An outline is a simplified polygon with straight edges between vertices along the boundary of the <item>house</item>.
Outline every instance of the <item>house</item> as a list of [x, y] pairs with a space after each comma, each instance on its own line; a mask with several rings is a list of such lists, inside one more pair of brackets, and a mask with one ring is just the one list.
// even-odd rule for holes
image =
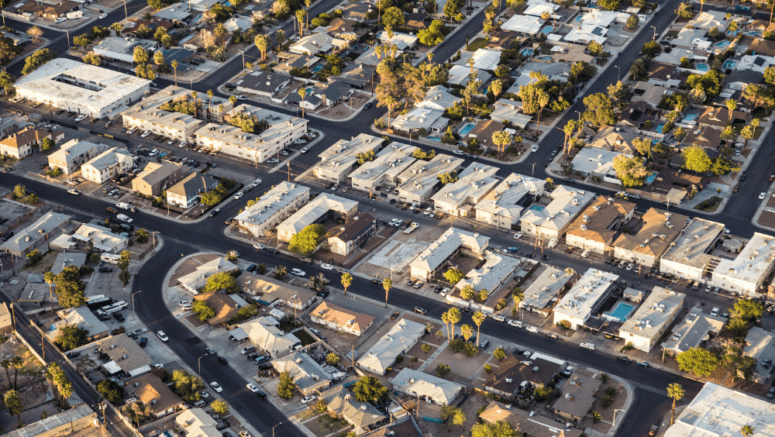
[[682, 142], [683, 146], [695, 145], [715, 151], [718, 150], [721, 145], [721, 132], [719, 129], [708, 127], [698, 127], [700, 128], [690, 130]]
[[352, 393], [342, 385], [338, 386], [320, 394], [320, 398], [326, 401], [328, 412], [342, 418], [353, 427], [354, 432], [360, 435], [370, 430], [379, 423], [386, 420], [386, 416], [369, 402], [359, 402]]
[[521, 113], [522, 109], [521, 102], [517, 102], [504, 99], [500, 99], [493, 105], [494, 109], [491, 115], [491, 120], [500, 121], [505, 124], [510, 124], [515, 127], [525, 129], [534, 116]]
[[101, 40], [100, 43], [93, 47], [94, 54], [98, 55], [104, 59], [108, 59], [123, 62], [130, 65], [134, 65], [134, 52], [138, 46], [150, 53], [152, 53], [159, 49], [160, 44], [156, 41], [124, 37], [119, 37], [109, 36]]
[[313, 56], [318, 54], [325, 55], [331, 54], [336, 49], [340, 49], [345, 47], [349, 44], [345, 40], [332, 37], [330, 35], [323, 33], [315, 33], [303, 37], [289, 47], [290, 53], [305, 54]]
[[512, 398], [520, 392], [524, 392], [528, 383], [534, 389], [539, 387], [548, 386], [564, 365], [564, 361], [539, 353], [535, 353], [528, 357], [521, 354], [512, 353], [499, 363], [497, 368], [493, 371], [492, 376], [487, 376], [484, 384], [485, 390], [507, 398]]
[[253, 27], [253, 19], [244, 16], [240, 17], [233, 16], [227, 20], [224, 24], [224, 26], [228, 32], [243, 32]]
[[[149, 132], [158, 135], [184, 142], [192, 140], [195, 131], [206, 123], [192, 115], [175, 111], [175, 105], [189, 101], [190, 90], [174, 86], [168, 86], [158, 93], [153, 94], [121, 113], [125, 128]], [[228, 100], [224, 103], [224, 110], [231, 109], [233, 105]]]
[[81, 166], [109, 148], [106, 144], [97, 144], [87, 141], [82, 141], [78, 139], [73, 139], [60, 146], [58, 150], [48, 156], [48, 164], [50, 168], [57, 168], [61, 169], [63, 173], [68, 175], [77, 171]]
[[685, 79], [683, 81], [676, 65], [658, 62], [652, 62], [652, 63], [648, 71], [648, 82], [668, 88], [678, 88]]
[[[359, 56], [355, 59], [353, 63], [357, 65], [367, 65], [372, 66], [376, 68], [381, 61], [381, 57], [377, 56], [376, 45], [368, 48]], [[400, 58], [404, 53], [398, 49], [395, 53], [395, 58]]]
[[291, 75], [291, 72], [294, 68], [302, 70], [308, 70], [319, 62], [320, 58], [303, 54], [293, 53], [282, 51], [276, 54], [277, 58], [277, 65], [273, 67], [274, 71], [282, 74]]
[[403, 51], [416, 49], [418, 37], [415, 35], [398, 32], [381, 32], [379, 38], [383, 45], [392, 45]]
[[347, 219], [357, 214], [358, 202], [331, 194], [326, 193], [322, 193], [313, 200], [305, 205], [287, 219], [277, 226], [277, 236], [279, 241], [286, 242], [290, 241], [293, 236], [308, 226], [316, 223], [330, 213], [333, 213], [348, 220]]
[[213, 5], [224, 3], [223, 0], [191, 0], [189, 4], [189, 8], [195, 11], [201, 12], [205, 12], [209, 10]]
[[338, 231], [334, 231], [332, 236], [327, 239], [331, 252], [343, 256], [348, 256], [356, 250], [364, 247], [365, 245], [377, 231], [377, 221], [372, 215], [365, 213], [354, 217], [343, 225]]
[[416, 107], [430, 109], [438, 111], [443, 111], [454, 106], [457, 103], [462, 101], [462, 98], [454, 96], [448, 91], [446, 87], [438, 85], [428, 89], [423, 100], [415, 105]]
[[32, 224], [21, 230], [17, 230], [15, 234], [0, 246], [0, 250], [7, 252], [19, 257], [23, 257], [34, 250], [38, 250], [42, 255], [49, 251], [49, 247], [48, 242], [54, 232], [58, 230], [62, 229], [70, 223], [71, 217], [67, 215], [52, 212], [48, 212]]
[[699, 306], [695, 306], [680, 324], [676, 325], [671, 336], [661, 345], [663, 350], [676, 355], [694, 348], [705, 346], [712, 337], [718, 336], [726, 323], [726, 319], [720, 316], [715, 316], [708, 314], [704, 314], [702, 310]]
[[715, 257], [710, 254], [716, 242], [721, 236], [724, 229], [724, 224], [697, 218], [693, 218], [680, 235], [663, 255], [660, 260], [660, 272], [675, 275], [685, 279], [696, 280], [702, 280], [707, 267], [718, 262], [719, 258]]
[[560, 184], [550, 195], [552, 201], [545, 207], [532, 207], [520, 217], [521, 230], [529, 235], [546, 239], [560, 239], [567, 227], [589, 202], [595, 197], [595, 193], [572, 189]]
[[447, 118], [443, 118], [444, 112], [436, 110], [416, 107], [405, 114], [400, 115], [393, 120], [391, 124], [391, 128], [408, 133], [420, 131], [421, 129], [427, 132], [441, 132], [445, 130], [449, 122]]
[[158, 197], [164, 191], [168, 188], [173, 186], [187, 176], [191, 170], [185, 166], [167, 161], [161, 163], [149, 162], [143, 171], [137, 174], [136, 178], [132, 180], [132, 190], [146, 196]]
[[260, 317], [241, 324], [240, 326], [247, 334], [252, 342], [263, 351], [269, 354], [271, 358], [276, 359], [291, 353], [296, 347], [301, 345], [301, 341], [291, 333], [287, 333], [278, 328], [279, 322], [272, 317]]
[[335, 330], [349, 333], [358, 336], [362, 335], [373, 323], [374, 317], [366, 314], [358, 313], [324, 301], [309, 313], [310, 318], [314, 322]]
[[175, 417], [175, 423], [181, 430], [185, 430], [187, 436], [192, 437], [217, 437], [221, 433], [217, 429], [217, 421], [201, 408], [184, 409], [179, 415]]
[[710, 11], [704, 11], [693, 18], [688, 24], [691, 28], [704, 30], [707, 31], [714, 27], [723, 31], [726, 27], [727, 18], [725, 16], [725, 12], [709, 10]]
[[57, 311], [57, 318], [48, 326], [46, 326], [46, 334], [51, 342], [56, 342], [61, 333], [60, 330], [63, 326], [75, 326], [86, 331], [86, 336], [88, 343], [107, 336], [110, 328], [106, 324], [99, 320], [95, 314], [90, 311], [88, 307], [84, 306], [74, 308], [69, 308]]
[[467, 286], [471, 286], [476, 292], [487, 291], [489, 296], [494, 295], [502, 285], [508, 283], [514, 275], [518, 268], [522, 263], [520, 258], [500, 254], [490, 251], [485, 251], [484, 263], [481, 267], [470, 270], [463, 279], [456, 284], [456, 288], [461, 289]]
[[638, 265], [648, 268], [657, 265], [661, 256], [671, 247], [671, 243], [680, 235], [689, 217], [683, 215], [650, 208], [642, 215], [640, 226], [631, 234], [620, 234], [613, 243], [615, 258], [627, 261], [631, 261]]
[[220, 181], [211, 176], [194, 172], [190, 174], [167, 190], [166, 201], [171, 205], [177, 206], [187, 209], [192, 207], [198, 203], [202, 193], [213, 190], [219, 185]]
[[[20, 79], [14, 84], [17, 96], [31, 101], [90, 116], [97, 119], [112, 115], [138, 101], [150, 90], [151, 81], [105, 68], [89, 65], [82, 62], [65, 58], [56, 58], [42, 65], [33, 72]], [[29, 1], [28, 5], [35, 3]]]
[[179, 285], [193, 294], [197, 294], [207, 283], [209, 277], [216, 274], [224, 272], [230, 272], [236, 270], [237, 266], [228, 261], [222, 257], [218, 258], [200, 265], [192, 272], [178, 278]]
[[370, 9], [372, 11], [372, 6], [366, 3], [348, 3], [341, 8], [343, 12], [340, 18], [347, 19], [357, 21], [363, 23], [368, 21], [366, 15]]
[[498, 168], [483, 164], [473, 163], [459, 174], [457, 181], [445, 184], [431, 199], [434, 203], [434, 210], [451, 215], [465, 217], [475, 217], [474, 207], [498, 184], [499, 180], [495, 178]]
[[303, 99], [298, 93], [289, 93], [285, 98], [285, 103], [290, 105], [293, 104], [297, 105], [300, 108], [307, 110], [315, 110], [319, 108], [323, 102], [321, 98], [314, 94], [314, 92], [306, 95]]
[[404, 368], [394, 377], [390, 381], [394, 390], [401, 392], [413, 397], [440, 405], [450, 405], [464, 389], [462, 385], [433, 376], [426, 373], [408, 368]]
[[619, 329], [619, 336], [627, 344], [631, 344], [637, 349], [649, 353], [677, 317], [683, 308], [685, 294], [676, 292], [660, 287], [654, 287], [651, 293], [631, 317], [627, 319]]
[[179, 22], [185, 22], [192, 16], [193, 12], [187, 5], [179, 4], [173, 4], [158, 11], [153, 14], [155, 19], [162, 20], [172, 23]]
[[512, 173], [504, 179], [478, 203], [474, 207], [476, 214], [476, 220], [504, 229], [510, 229], [517, 224], [524, 208], [529, 202], [534, 201], [536, 197], [544, 194], [545, 180], [520, 175]]
[[586, 369], [579, 369], [574, 371], [570, 377], [565, 382], [560, 389], [561, 396], [556, 399], [551, 407], [554, 413], [566, 419], [572, 420], [577, 423], [583, 420], [592, 407], [596, 400], [595, 396], [597, 393], [602, 383], [597, 373]]
[[569, 225], [566, 232], [566, 242], [568, 246], [580, 248], [582, 251], [586, 250], [603, 255], [613, 253], [612, 243], [621, 226], [628, 223], [632, 219], [636, 204], [626, 201], [600, 196], [593, 201], [574, 222]]
[[[591, 24], [583, 24], [580, 26], [574, 26], [571, 31], [564, 36], [563, 40], [569, 43], [581, 44], [585, 45], [593, 41], [601, 45], [606, 43], [607, 37], [608, 29], [602, 26]], [[581, 17], [585, 17], [590, 14], [586, 14]]]
[[53, 134], [49, 130], [39, 129], [33, 127], [29, 127], [12, 134], [0, 141], [0, 155], [11, 157], [17, 159], [22, 159], [34, 153], [34, 148], [40, 146], [45, 138], [54, 139]]
[[753, 42], [749, 45], [749, 49], [756, 53], [764, 56], [775, 57], [775, 42], [762, 38], [755, 38]]
[[[437, 154], [430, 161], [418, 160], [413, 163], [398, 175], [396, 179], [397, 185], [392, 193], [387, 194], [389, 199], [395, 199], [400, 202], [405, 203], [415, 203], [419, 205], [428, 202], [434, 192], [436, 187], [439, 183], [438, 175], [442, 174], [455, 172], [461, 167], [465, 159], [444, 154]], [[398, 193], [394, 193], [397, 189]]]
[[625, 128], [610, 126], [602, 127], [592, 140], [587, 144], [586, 148], [594, 148], [612, 151], [627, 155], [633, 155], [638, 152], [632, 141], [639, 137], [639, 133], [631, 131]]
[[755, 359], [756, 363], [751, 381], [760, 384], [767, 384], [771, 379], [773, 372], [773, 363], [775, 360], [775, 335], [757, 326], [753, 326], [748, 332], [744, 341], [745, 345], [743, 351], [744, 355]]
[[699, 117], [698, 122], [700, 126], [714, 128], [722, 130], [730, 123], [734, 125], [747, 125], [750, 115], [749, 113], [737, 110], [732, 111], [731, 118], [727, 108], [707, 106]]
[[339, 184], [345, 181], [346, 176], [350, 174], [358, 162], [359, 156], [377, 152], [382, 146], [384, 141], [378, 137], [366, 134], [361, 134], [350, 140], [339, 140], [319, 155], [321, 161], [313, 167], [313, 172], [315, 176], [321, 179]]
[[562, 323], [567, 325], [570, 329], [576, 330], [579, 326], [583, 326], [598, 309], [604, 304], [611, 293], [615, 290], [619, 275], [590, 268], [584, 274], [559, 302], [554, 309], [554, 324]]
[[506, 127], [504, 124], [498, 121], [490, 120], [478, 122], [461, 140], [466, 143], [473, 139], [477, 141], [483, 147], [499, 149], [493, 140], [493, 134], [503, 131]]
[[63, 252], [57, 254], [55, 259], [49, 271], [54, 275], [57, 275], [63, 271], [67, 266], [74, 266], [79, 269], [87, 263], [87, 254], [80, 252]]
[[768, 294], [764, 285], [765, 280], [770, 274], [775, 266], [775, 237], [761, 233], [755, 232], [751, 238], [734, 259], [720, 259], [711, 273], [713, 285], [747, 297], [763, 298]]
[[204, 293], [197, 294], [192, 298], [196, 301], [203, 301], [215, 312], [211, 318], [207, 319], [207, 323], [212, 326], [230, 323], [241, 307], [247, 303], [239, 296], [216, 292]]
[[357, 39], [358, 35], [355, 31], [360, 22], [356, 20], [339, 18], [335, 18], [329, 22], [326, 32], [327, 33], [335, 38], [344, 39], [351, 36], [355, 37]]
[[6, 302], [2, 302], [0, 305], [0, 335], [6, 335], [12, 332], [14, 328], [13, 325], [13, 316]]
[[253, 94], [270, 98], [290, 84], [292, 78], [288, 75], [274, 74], [262, 71], [255, 71], [239, 78], [235, 83], [237, 92], [244, 93]]
[[157, 376], [151, 373], [147, 373], [140, 376], [127, 380], [125, 384], [125, 391], [130, 397], [134, 397], [146, 407], [154, 417], [159, 418], [166, 416], [175, 412], [179, 407], [183, 407], [184, 403], [182, 399], [177, 395]]
[[83, 223], [75, 232], [72, 236], [73, 239], [90, 246], [98, 253], [118, 254], [128, 247], [128, 238], [112, 232], [109, 228], [93, 223]]
[[631, 100], [633, 102], [643, 101], [653, 108], [657, 108], [660, 104], [667, 91], [668, 90], [661, 85], [650, 82], [637, 82], [633, 89], [633, 96]]
[[374, 160], [365, 162], [349, 174], [353, 189], [367, 192], [371, 195], [383, 188], [387, 191], [396, 185], [398, 175], [412, 165], [416, 160], [413, 156], [414, 152], [419, 149], [417, 147], [395, 142], [393, 142], [378, 152]]
[[244, 292], [253, 296], [253, 299], [266, 306], [273, 306], [281, 305], [303, 311], [315, 302], [316, 296], [315, 292], [305, 286], [297, 286], [266, 276], [250, 272], [243, 272], [236, 280]]
[[748, 425], [755, 430], [752, 436], [757, 435], [766, 436], [775, 434], [775, 416], [771, 414], [773, 404], [769, 401], [742, 391], [731, 389], [707, 381], [700, 391], [675, 419], [675, 423], [664, 432], [663, 437], [684, 437], [694, 435], [702, 435], [733, 436], [739, 434], [743, 426]]
[[130, 338], [125, 333], [117, 336], [111, 336], [97, 341], [95, 346], [101, 348], [103, 353], [108, 355], [108, 361], [101, 365], [103, 370], [112, 376], [122, 373], [130, 377], [135, 377], [150, 372], [151, 359], [139, 345], [136, 341]]
[[328, 388], [332, 382], [333, 378], [325, 369], [306, 353], [302, 352], [295, 352], [284, 357], [273, 360], [271, 364], [278, 373], [288, 372], [292, 378], [297, 388], [302, 395], [307, 396], [311, 394], [315, 394]]
[[545, 22], [544, 20], [539, 17], [525, 15], [515, 14], [505, 23], [501, 27], [502, 30], [510, 31], [525, 36], [535, 35], [539, 33]]
[[116, 178], [121, 174], [129, 172], [134, 167], [134, 157], [126, 149], [110, 148], [84, 164], [81, 168], [81, 175], [85, 180], [99, 184], [102, 184]]
[[584, 147], [577, 153], [572, 162], [574, 172], [578, 170], [584, 177], [593, 176], [599, 178], [606, 182], [621, 185], [621, 181], [617, 177], [617, 173], [614, 167], [614, 160], [618, 157], [623, 156], [627, 158], [632, 158], [632, 155], [628, 155], [602, 149], [590, 148]]
[[523, 299], [519, 302], [518, 307], [528, 311], [534, 312], [543, 317], [548, 317], [551, 312], [553, 304], [557, 301], [560, 294], [567, 286], [575, 274], [570, 270], [560, 270], [548, 265], [545, 270], [533, 281], [523, 293]]
[[307, 202], [310, 196], [310, 188], [305, 186], [283, 181], [272, 188], [257, 200], [254, 205], [248, 207], [234, 218], [240, 226], [256, 238], [262, 236], [267, 232], [273, 229]]
[[21, 15], [28, 13], [53, 20], [64, 16], [69, 12], [80, 9], [82, 5], [80, 3], [67, 0], [49, 3], [28, 2], [17, 8], [16, 9], [17, 13]]
[[413, 347], [426, 332], [426, 327], [422, 324], [402, 318], [383, 336], [370, 348], [368, 352], [357, 361], [357, 365], [362, 369], [376, 374], [383, 375], [386, 373], [388, 368], [392, 366], [395, 361], [397, 356], [405, 353]]
[[332, 107], [342, 101], [347, 101], [354, 91], [353, 90], [349, 83], [345, 83], [338, 80], [332, 80], [320, 87], [315, 87], [315, 93], [327, 107]]
[[581, 437], [583, 432], [582, 430], [575, 428], [566, 428], [560, 431], [558, 427], [558, 423], [553, 419], [539, 415], [517, 408], [513, 408], [497, 402], [491, 402], [479, 415], [480, 420], [488, 424], [495, 424], [499, 422], [505, 422], [510, 424], [521, 431], [532, 437], [558, 437], [562, 435], [564, 437]]
[[409, 264], [411, 277], [427, 281], [433, 279], [446, 265], [452, 259], [460, 253], [482, 259], [489, 244], [489, 237], [451, 227], [434, 242], [424, 250]]
[[363, 64], [357, 64], [353, 63], [345, 67], [345, 69], [336, 77], [336, 81], [356, 89], [362, 89], [367, 86], [375, 85], [379, 83], [379, 78], [376, 72], [376, 67], [371, 65]]

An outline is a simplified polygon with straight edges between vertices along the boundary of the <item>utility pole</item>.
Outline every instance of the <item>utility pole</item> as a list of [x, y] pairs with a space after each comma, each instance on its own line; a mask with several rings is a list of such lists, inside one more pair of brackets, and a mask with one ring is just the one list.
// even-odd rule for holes
[[290, 162], [288, 162], [287, 165], [288, 181], [289, 183], [290, 181]]
[[353, 368], [353, 372], [355, 372], [354, 357], [354, 345], [351, 345], [351, 364]]
[[[45, 361], [45, 351], [44, 334], [43, 330], [40, 330], [41, 334], [41, 342], [42, 356], [44, 363]], [[34, 323], [32, 320], [31, 323], [34, 327]]]
[[54, 310], [54, 303], [53, 298], [52, 283], [49, 283], [50, 294], [51, 304], [51, 311], [53, 314]]

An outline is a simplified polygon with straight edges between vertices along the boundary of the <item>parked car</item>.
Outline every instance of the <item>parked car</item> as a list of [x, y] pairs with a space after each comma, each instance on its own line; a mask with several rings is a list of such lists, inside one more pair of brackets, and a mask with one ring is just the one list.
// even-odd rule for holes
[[595, 349], [595, 344], [586, 342], [580, 344], [580, 347], [590, 350], [594, 351]]
[[418, 313], [419, 314], [423, 315], [427, 314], [427, 310], [421, 307], [414, 307], [414, 312]]
[[399, 317], [400, 313], [399, 311], [396, 311], [392, 313], [390, 317], [390, 320], [395, 320]]
[[223, 388], [215, 381], [214, 381], [210, 383], [210, 385], [215, 391], [219, 393], [223, 391]]
[[160, 340], [164, 342], [167, 342], [169, 339], [164, 332], [160, 330], [160, 331], [157, 332], [157, 335]]
[[296, 276], [302, 277], [306, 276], [306, 274], [303, 270], [296, 268], [292, 268], [290, 273]]
[[301, 400], [302, 404], [307, 404], [317, 399], [315, 395], [308, 395], [310, 396], [306, 396]]
[[218, 355], [217, 360], [218, 362], [223, 365], [227, 365], [228, 363], [228, 362], [225, 357], [219, 356]]

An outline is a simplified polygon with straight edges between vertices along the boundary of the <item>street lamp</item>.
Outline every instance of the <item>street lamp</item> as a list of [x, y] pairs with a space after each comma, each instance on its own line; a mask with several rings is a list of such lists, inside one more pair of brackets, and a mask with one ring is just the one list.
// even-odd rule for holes
[[621, 70], [619, 66], [614, 65], [614, 68], [617, 68], [617, 84], [620, 80], [620, 72]]
[[65, 30], [66, 34], [67, 40], [68, 49], [66, 50], [70, 50], [70, 46], [69, 31], [67, 30]]
[[155, 234], [160, 233], [159, 231], [152, 231], [152, 243], [154, 248], [156, 247], [155, 238]]
[[655, 42], [656, 36], [656, 30], [657, 30], [655, 26], [649, 26], [654, 29], [654, 34], [653, 39]]
[[239, 51], [242, 55], [243, 70], [244, 68], [245, 70], [245, 54], [243, 50], [239, 50]]
[[275, 428], [283, 423], [281, 422], [279, 422], [279, 423], [272, 427], [272, 436], [274, 437], [275, 435]]
[[206, 353], [198, 358], [198, 371], [200, 378], [201, 376], [201, 361], [200, 361], [202, 357], [209, 355]]
[[582, 114], [580, 111], [573, 111], [578, 114], [579, 114], [579, 120], [581, 120]]
[[612, 424], [612, 428], [615, 427], [616, 412], [619, 411], [625, 412], [624, 411], [626, 410], [620, 409], [615, 409], [614, 412]]
[[132, 310], [134, 313], [135, 309], [134, 300], [134, 296], [139, 293], [141, 293], [141, 291], [137, 291], [131, 294], [132, 306]]

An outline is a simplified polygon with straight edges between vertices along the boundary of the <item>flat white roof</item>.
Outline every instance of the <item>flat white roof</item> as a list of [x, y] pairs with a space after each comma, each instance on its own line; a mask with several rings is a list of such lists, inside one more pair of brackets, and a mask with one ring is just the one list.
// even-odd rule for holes
[[756, 282], [770, 271], [770, 267], [775, 261], [775, 237], [756, 232], [734, 260], [722, 259], [718, 264], [713, 273], [728, 278], [732, 278], [738, 281]]
[[466, 247], [477, 253], [481, 253], [487, 246], [489, 242], [489, 237], [451, 227], [434, 242], [411, 262], [409, 266], [427, 271], [432, 271], [437, 267], [453, 253], [462, 246]]
[[684, 229], [679, 237], [672, 243], [670, 247], [660, 259], [699, 268], [703, 268], [711, 259], [711, 255], [707, 253], [713, 244], [722, 232], [724, 228], [723, 224], [699, 218], [693, 218], [689, 225]]
[[608, 29], [604, 26], [585, 24], [579, 27], [574, 27], [569, 33], [564, 36], [564, 40], [570, 42], [578, 42], [587, 43], [590, 41], [594, 41], [600, 44], [606, 43]]
[[234, 109], [234, 113], [254, 116], [259, 121], [264, 121], [269, 124], [266, 129], [257, 134], [246, 133], [241, 129], [230, 125], [209, 123], [196, 131], [194, 135], [248, 149], [263, 150], [275, 146], [278, 139], [286, 137], [291, 133], [295, 131], [302, 125], [307, 125], [308, 120], [249, 105], [240, 105]]
[[366, 162], [350, 174], [351, 179], [375, 182], [384, 178], [393, 179], [404, 170], [417, 160], [412, 156], [417, 147], [393, 142], [378, 153], [376, 158], [372, 161]]
[[265, 194], [253, 205], [247, 208], [242, 212], [236, 216], [236, 220], [257, 225], [266, 222], [278, 212], [284, 208], [289, 204], [310, 191], [309, 187], [283, 181], [274, 187]]
[[616, 178], [616, 172], [613, 166], [614, 159], [619, 156], [632, 157], [632, 155], [625, 154], [613, 151], [596, 148], [585, 147], [577, 153], [572, 162], [574, 171], [578, 170], [584, 173], [595, 173], [605, 175]]
[[186, 131], [205, 123], [204, 121], [196, 118], [192, 115], [168, 111], [159, 108], [172, 100], [184, 99], [190, 94], [191, 90], [174, 86], [169, 86], [150, 96], [123, 112], [120, 115], [147, 122], [151, 122], [161, 126], [177, 130]]
[[521, 33], [532, 34], [537, 34], [541, 29], [545, 22], [544, 20], [539, 17], [524, 15], [518, 15], [518, 14], [511, 17], [507, 22], [502, 25], [502, 29]]
[[136, 92], [150, 87], [150, 81], [134, 76], [64, 58], [58, 58], [50, 61], [16, 82], [14, 86], [18, 89], [26, 89], [32, 92], [43, 94], [61, 100], [68, 100], [85, 107], [98, 108], [104, 108]]
[[395, 360], [397, 356], [409, 350], [425, 332], [425, 325], [402, 318], [381, 338], [371, 347], [367, 353], [358, 360], [358, 365], [375, 373], [384, 374], [386, 370]]
[[639, 337], [653, 338], [665, 329], [667, 324], [671, 323], [676, 310], [680, 311], [686, 296], [682, 293], [678, 293], [661, 287], [655, 286], [652, 291], [646, 299], [631, 317], [627, 319], [620, 329], [620, 336], [624, 336], [623, 332]]
[[493, 189], [486, 197], [475, 206], [475, 209], [485, 211], [495, 215], [509, 217], [513, 220], [519, 218], [523, 209], [519, 204], [526, 195], [532, 195], [534, 196], [543, 192], [547, 181], [540, 179], [512, 173]]
[[429, 161], [419, 160], [414, 162], [411, 166], [397, 176], [401, 182], [397, 189], [401, 192], [416, 194], [422, 194], [432, 189], [439, 181], [437, 176], [457, 170], [464, 163], [464, 159], [443, 154], [439, 154]]
[[615, 274], [595, 269], [589, 269], [567, 293], [560, 301], [553, 311], [557, 314], [561, 314], [571, 317], [586, 320], [591, 314], [593, 308], [606, 293], [619, 277]]
[[358, 155], [370, 151], [375, 151], [381, 147], [383, 143], [383, 139], [376, 136], [365, 134], [360, 134], [350, 140], [339, 140], [319, 155], [322, 161], [315, 166], [315, 168], [324, 171], [328, 171], [337, 173], [341, 171], [337, 168], [347, 169], [355, 165], [358, 159]]
[[443, 111], [421, 107], [417, 107], [412, 109], [407, 113], [399, 116], [393, 121], [392, 126], [403, 131], [408, 131], [411, 129], [423, 129], [430, 130], [434, 128], [440, 129], [448, 123], [447, 119], [443, 118]]
[[485, 263], [481, 268], [470, 270], [466, 275], [455, 287], [461, 289], [467, 285], [471, 285], [476, 292], [483, 290], [487, 290], [491, 296], [510, 276], [515, 273], [521, 262], [519, 258], [495, 253], [490, 251], [485, 251]]
[[473, 163], [459, 174], [456, 182], [448, 184], [442, 187], [432, 198], [435, 202], [448, 203], [459, 205], [470, 199], [476, 202], [489, 192], [499, 181], [495, 178], [498, 168], [492, 166], [475, 163]]
[[550, 266], [545, 269], [524, 292], [524, 297], [518, 306], [539, 309], [546, 308], [552, 300], [568, 282], [572, 277], [571, 273]]
[[575, 190], [560, 184], [550, 195], [554, 200], [542, 210], [530, 209], [524, 213], [520, 220], [548, 229], [560, 231], [595, 197], [595, 193], [582, 190]]
[[78, 139], [71, 139], [71, 140], [60, 146], [60, 148], [49, 156], [49, 163], [52, 160], [69, 163], [76, 159], [82, 155], [87, 153], [93, 149], [98, 148], [101, 150], [107, 150], [108, 146], [102, 143], [96, 144], [89, 141], [85, 141]]
[[500, 61], [502, 52], [500, 51], [484, 49], [478, 49], [473, 55], [474, 64], [474, 68], [477, 69], [489, 71], [493, 71], [497, 68]]
[[327, 193], [322, 193], [299, 210], [279, 225], [277, 227], [278, 233], [286, 233], [295, 234], [299, 232], [309, 225], [313, 223], [329, 211], [333, 210], [341, 214], [346, 214], [358, 207], [358, 202]]

